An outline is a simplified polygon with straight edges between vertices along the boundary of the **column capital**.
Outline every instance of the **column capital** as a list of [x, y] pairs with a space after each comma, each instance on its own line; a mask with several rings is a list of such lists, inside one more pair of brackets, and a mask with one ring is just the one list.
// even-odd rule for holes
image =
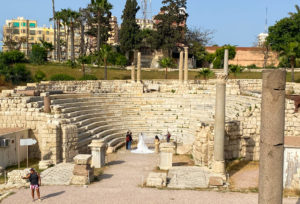
[[184, 47], [185, 52], [187, 52], [189, 48], [190, 47], [185, 46], [187, 47]]
[[224, 73], [216, 73], [216, 77], [218, 82], [226, 82], [228, 79], [228, 75]]

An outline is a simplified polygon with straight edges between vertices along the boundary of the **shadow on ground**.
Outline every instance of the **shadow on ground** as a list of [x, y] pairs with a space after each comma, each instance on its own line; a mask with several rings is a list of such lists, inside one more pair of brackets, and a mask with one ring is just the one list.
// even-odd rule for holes
[[113, 177], [113, 175], [111, 174], [102, 174], [99, 178], [100, 180], [109, 179]]
[[59, 196], [60, 195], [64, 193], [65, 193], [65, 191], [61, 191], [59, 192], [58, 192], [50, 194], [47, 195], [42, 197], [43, 200], [46, 199], [53, 197]]
[[123, 164], [121, 163], [125, 163], [126, 162], [122, 160], [118, 160], [116, 161], [112, 161], [108, 163], [109, 166]]
[[173, 163], [172, 166], [186, 166], [190, 163], [186, 162], [175, 162], [177, 163]]

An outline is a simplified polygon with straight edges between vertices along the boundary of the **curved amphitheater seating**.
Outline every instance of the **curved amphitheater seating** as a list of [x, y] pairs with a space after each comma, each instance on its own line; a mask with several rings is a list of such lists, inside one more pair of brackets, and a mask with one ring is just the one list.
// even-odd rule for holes
[[[53, 109], [59, 110], [59, 117], [68, 123], [76, 125], [78, 130], [78, 149], [79, 153], [83, 153], [87, 151], [87, 147], [93, 139], [100, 139], [108, 144], [108, 152], [113, 152], [125, 143], [125, 134], [127, 130], [132, 130], [135, 139], [141, 131], [146, 134], [148, 142], [156, 135], [164, 135], [168, 131], [172, 132], [172, 136], [177, 142], [182, 143], [184, 139], [188, 141], [194, 138], [195, 133], [197, 129], [203, 122], [208, 123], [213, 123], [214, 117], [214, 108], [215, 98], [214, 94], [203, 90], [203, 94], [195, 95], [187, 95], [183, 96], [170, 93], [149, 93], [142, 96], [126, 94], [113, 94], [115, 93], [97, 95], [90, 97], [81, 97], [75, 94], [52, 96], [51, 104]], [[251, 106], [250, 97], [233, 97], [227, 97], [227, 120], [231, 120], [237, 117], [237, 114], [245, 109], [245, 103]]]

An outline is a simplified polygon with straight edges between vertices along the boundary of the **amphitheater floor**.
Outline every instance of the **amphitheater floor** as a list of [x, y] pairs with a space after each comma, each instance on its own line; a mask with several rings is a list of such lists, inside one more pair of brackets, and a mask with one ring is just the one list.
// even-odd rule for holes
[[[124, 204], [124, 203], [137, 204], [141, 203], [146, 204], [159, 204], [174, 203], [187, 204], [191, 203], [208, 204], [241, 204], [253, 204], [257, 203], [257, 194], [227, 193], [223, 193], [210, 191], [174, 190], [160, 190], [149, 188], [143, 188], [139, 187], [144, 181], [149, 171], [153, 170], [157, 164], [158, 159], [158, 155], [138, 155], [123, 151], [121, 151], [117, 154], [113, 156], [116, 158], [110, 158], [110, 167], [106, 169], [100, 182], [95, 183], [86, 188], [74, 186], [42, 186], [41, 190], [42, 198], [42, 203], [69, 204], [95, 203]], [[30, 195], [29, 189], [22, 189], [4, 200], [3, 200], [2, 204], [32, 203]], [[300, 202], [295, 199], [285, 199], [284, 204], [295, 204]]]

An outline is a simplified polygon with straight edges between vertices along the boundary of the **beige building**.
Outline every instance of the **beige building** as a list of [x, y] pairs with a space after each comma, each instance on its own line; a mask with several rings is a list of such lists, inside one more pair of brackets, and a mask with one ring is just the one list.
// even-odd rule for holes
[[45, 27], [38, 27], [37, 25], [37, 21], [35, 20], [28, 20], [21, 17], [16, 18], [18, 19], [6, 20], [5, 26], [4, 24], [3, 29], [3, 45], [2, 49], [3, 51], [7, 51], [13, 49], [18, 49], [26, 55], [29, 55], [32, 45], [38, 43], [42, 40], [53, 44], [54, 40], [53, 35], [54, 35], [54, 31], [52, 27], [49, 28]]
[[154, 24], [153, 20], [145, 19], [147, 20], [143, 19], [136, 19], [137, 24], [139, 25], [141, 29], [150, 29], [150, 30], [154, 29]]
[[[28, 20], [22, 17], [18, 17], [17, 19], [7, 20], [3, 28], [3, 45], [2, 50], [6, 51], [14, 49], [17, 49], [24, 53], [27, 57], [30, 53], [30, 51], [33, 44], [38, 44], [41, 40], [45, 41], [54, 45], [54, 30], [52, 26], [48, 27], [44, 26], [39, 28], [36, 20]], [[71, 33], [67, 31], [70, 30], [62, 26], [60, 32], [61, 45], [62, 55], [62, 60], [67, 60], [71, 58]], [[107, 42], [108, 44], [113, 45], [117, 45], [119, 41], [119, 30], [117, 21], [117, 17], [113, 16], [110, 21], [110, 25], [112, 29], [109, 34], [111, 35]], [[75, 48], [75, 58], [79, 57], [80, 49], [81, 36], [80, 29], [75, 29], [75, 40], [74, 44]], [[88, 44], [97, 41], [91, 37], [85, 36], [85, 43]], [[49, 58], [52, 58], [53, 53], [49, 53]]]
[[[233, 60], [229, 60], [229, 64], [236, 65], [247, 66], [255, 64], [258, 67], [263, 67], [264, 63], [265, 53], [264, 49], [260, 47], [236, 47], [236, 55], [234, 59]], [[268, 54], [267, 66], [278, 66], [279, 62], [278, 57], [278, 53], [271, 51]], [[220, 47], [206, 47], [206, 51], [209, 53], [213, 53]]]

